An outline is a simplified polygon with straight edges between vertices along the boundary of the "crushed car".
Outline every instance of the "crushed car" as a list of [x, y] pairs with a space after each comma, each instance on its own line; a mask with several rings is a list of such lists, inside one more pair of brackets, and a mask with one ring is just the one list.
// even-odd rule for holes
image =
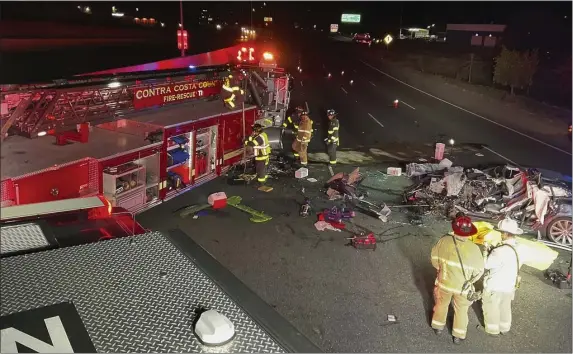
[[556, 174], [552, 176], [546, 171], [535, 169], [523, 169], [507, 165], [495, 166], [481, 170], [456, 166], [410, 163], [406, 169], [407, 176], [413, 179], [414, 183], [404, 191], [403, 197], [406, 204], [413, 205], [427, 205], [425, 212], [441, 214], [450, 217], [461, 211], [475, 219], [497, 221], [508, 217], [517, 221], [521, 227], [531, 232], [539, 231], [540, 235], [558, 244], [571, 247], [573, 242], [572, 229], [572, 197], [570, 181]]

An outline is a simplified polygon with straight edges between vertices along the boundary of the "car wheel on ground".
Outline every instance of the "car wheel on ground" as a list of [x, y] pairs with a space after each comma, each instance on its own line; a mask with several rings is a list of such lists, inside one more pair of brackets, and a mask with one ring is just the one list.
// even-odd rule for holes
[[564, 217], [558, 217], [551, 221], [548, 225], [546, 230], [546, 234], [549, 239], [555, 243], [568, 246], [572, 246], [573, 242], [573, 223], [570, 217], [562, 216]]

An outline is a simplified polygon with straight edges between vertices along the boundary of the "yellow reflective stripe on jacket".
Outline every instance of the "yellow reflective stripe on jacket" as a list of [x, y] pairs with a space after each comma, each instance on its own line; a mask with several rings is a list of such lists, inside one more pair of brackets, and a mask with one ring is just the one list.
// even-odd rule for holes
[[222, 87], [225, 91], [232, 92], [233, 92], [233, 89], [231, 87], [224, 85]]
[[[442, 264], [447, 264], [448, 266], [455, 267], [461, 269], [462, 269], [462, 265], [457, 261], [448, 260], [437, 256], [432, 256], [432, 260], [436, 260]], [[475, 267], [469, 266], [464, 263], [464, 267], [463, 265], [464, 270], [468, 271], [472, 271], [477, 270]]]

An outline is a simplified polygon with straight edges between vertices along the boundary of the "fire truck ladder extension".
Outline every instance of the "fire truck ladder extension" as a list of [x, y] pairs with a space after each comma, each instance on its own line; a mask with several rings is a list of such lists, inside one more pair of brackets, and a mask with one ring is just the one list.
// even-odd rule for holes
[[20, 103], [16, 109], [10, 116], [2, 126], [1, 131], [0, 142], [2, 142], [6, 136], [11, 126], [15, 123], [17, 118], [23, 114], [26, 109], [30, 104], [32, 100], [32, 96], [30, 96], [22, 101]]
[[[3, 120], [2, 131], [2, 140], [11, 127], [17, 128], [20, 132], [30, 137], [35, 137], [41, 132], [58, 132], [75, 129], [76, 125], [82, 123], [102, 123], [135, 110], [133, 103], [133, 89], [139, 87], [150, 87], [175, 82], [181, 82], [193, 80], [199, 77], [218, 77], [232, 69], [229, 65], [217, 66], [183, 71], [179, 70], [166, 72], [140, 73], [126, 75], [110, 76], [71, 81], [60, 80], [51, 84], [31, 86], [22, 86], [9, 93], [19, 95], [23, 97], [14, 111], [8, 118]], [[120, 85], [108, 85], [115, 81]]]

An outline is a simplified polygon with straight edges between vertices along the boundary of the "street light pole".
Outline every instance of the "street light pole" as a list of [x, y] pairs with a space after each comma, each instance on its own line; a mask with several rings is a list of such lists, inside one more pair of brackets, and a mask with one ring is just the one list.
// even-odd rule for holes
[[[180, 16], [181, 32], [182, 34], [184, 29], [183, 18], [183, 4], [182, 0], [180, 0]], [[184, 57], [185, 55], [185, 48], [184, 43], [181, 47], [181, 57]]]

